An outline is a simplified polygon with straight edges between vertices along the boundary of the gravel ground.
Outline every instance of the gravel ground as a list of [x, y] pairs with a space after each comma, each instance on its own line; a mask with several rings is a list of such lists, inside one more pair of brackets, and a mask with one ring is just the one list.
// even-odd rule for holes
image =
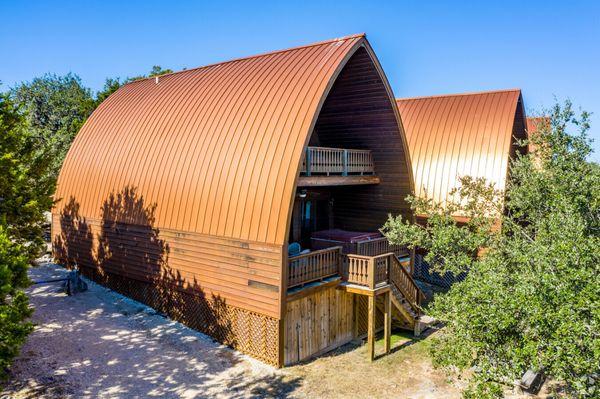
[[[60, 283], [33, 285], [28, 290], [35, 312], [32, 320], [38, 325], [22, 349], [21, 355], [12, 367], [10, 379], [0, 397], [31, 398], [37, 397], [64, 398], [100, 397], [104, 398], [139, 397], [189, 398], [202, 397], [247, 397], [267, 395], [285, 396], [286, 384], [273, 384], [282, 380], [278, 370], [216, 343], [209, 337], [156, 314], [152, 309], [89, 281], [89, 291], [70, 297], [60, 291]], [[44, 264], [30, 271], [32, 280], [59, 278], [66, 274], [65, 270], [53, 264]]]

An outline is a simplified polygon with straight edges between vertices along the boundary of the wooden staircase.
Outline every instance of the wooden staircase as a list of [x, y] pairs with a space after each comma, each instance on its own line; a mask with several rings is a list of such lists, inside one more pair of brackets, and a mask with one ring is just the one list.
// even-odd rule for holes
[[390, 256], [389, 275], [389, 280], [391, 291], [391, 298], [393, 306], [393, 314], [392, 312], [393, 321], [400, 327], [413, 330], [417, 336], [420, 331], [420, 327], [419, 323], [422, 315], [422, 310], [420, 306], [424, 297], [424, 295], [415, 282], [410, 274], [401, 263], [396, 256]]
[[[428, 316], [423, 316], [421, 306], [424, 296], [407, 269], [398, 258], [398, 253], [405, 258], [406, 250], [392, 246], [385, 240], [372, 240], [374, 241], [359, 248], [363, 254], [343, 253], [341, 247], [333, 247], [289, 258], [288, 289], [288, 297], [313, 284], [323, 284], [324, 279], [340, 276], [336, 281], [337, 288], [356, 295], [366, 296], [367, 300], [367, 327], [368, 355], [370, 360], [374, 360], [376, 314], [378, 309], [384, 315], [384, 330], [385, 352], [390, 353], [390, 340], [392, 324], [394, 320], [399, 327], [413, 331], [416, 336], [420, 334], [421, 329], [428, 324], [425, 320]], [[383, 298], [383, 304], [379, 303]]]
[[[423, 324], [421, 321], [423, 314], [420, 304], [424, 297], [424, 295], [412, 278], [410, 274], [401, 263], [396, 256], [390, 256], [389, 260], [389, 282], [391, 295], [392, 309], [392, 322], [396, 327], [413, 331], [416, 337], [420, 334]], [[383, 313], [384, 309], [382, 303], [377, 303], [377, 310]]]

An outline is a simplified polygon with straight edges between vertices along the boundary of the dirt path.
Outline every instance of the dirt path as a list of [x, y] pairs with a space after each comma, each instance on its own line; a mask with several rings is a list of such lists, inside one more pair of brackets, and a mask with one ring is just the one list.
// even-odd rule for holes
[[[33, 319], [37, 326], [12, 369], [11, 379], [2, 394], [12, 398], [76, 398], [85, 397], [122, 398], [151, 397], [180, 398], [212, 397], [233, 398], [260, 397], [323, 397], [454, 398], [460, 396], [458, 388], [448, 382], [440, 372], [433, 370], [424, 349], [423, 342], [407, 346], [405, 337], [395, 336], [395, 352], [372, 363], [366, 361], [366, 348], [348, 345], [333, 353], [303, 365], [277, 370], [220, 345], [204, 335], [158, 315], [151, 309], [91, 282], [88, 292], [71, 297], [59, 292], [58, 283], [32, 286], [27, 290], [36, 309]], [[65, 270], [49, 263], [30, 271], [33, 280], [62, 277]]]

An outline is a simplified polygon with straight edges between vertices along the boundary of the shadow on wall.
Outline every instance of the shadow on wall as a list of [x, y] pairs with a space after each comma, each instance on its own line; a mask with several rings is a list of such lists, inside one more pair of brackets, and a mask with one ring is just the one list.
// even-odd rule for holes
[[94, 263], [93, 250], [93, 235], [85, 218], [81, 217], [79, 213], [80, 207], [74, 197], [71, 197], [60, 213], [60, 226], [61, 234], [54, 238], [53, 246], [54, 258], [67, 268], [70, 269], [76, 268], [78, 264], [90, 265]]
[[213, 294], [209, 299], [192, 273], [186, 276], [169, 265], [169, 244], [159, 236], [160, 230], [155, 227], [155, 212], [157, 204], [146, 204], [143, 196], [138, 195], [136, 187], [126, 186], [122, 191], [110, 194], [101, 207], [101, 220], [99, 226], [94, 226], [99, 232], [94, 234], [92, 224], [80, 214], [80, 205], [72, 196], [60, 213], [60, 234], [55, 236], [53, 244], [54, 256], [57, 262], [69, 268], [78, 267], [85, 276], [116, 291], [148, 305], [171, 318], [216, 338], [220, 343], [236, 347], [235, 335], [232, 330], [231, 319], [225, 299]]

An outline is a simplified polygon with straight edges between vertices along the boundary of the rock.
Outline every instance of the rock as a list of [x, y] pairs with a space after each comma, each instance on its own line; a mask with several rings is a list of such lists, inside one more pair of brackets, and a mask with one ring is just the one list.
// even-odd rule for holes
[[536, 372], [530, 369], [525, 372], [525, 373], [522, 377], [519, 386], [525, 391], [530, 393], [537, 394], [539, 391], [543, 383], [545, 378], [542, 372]]

